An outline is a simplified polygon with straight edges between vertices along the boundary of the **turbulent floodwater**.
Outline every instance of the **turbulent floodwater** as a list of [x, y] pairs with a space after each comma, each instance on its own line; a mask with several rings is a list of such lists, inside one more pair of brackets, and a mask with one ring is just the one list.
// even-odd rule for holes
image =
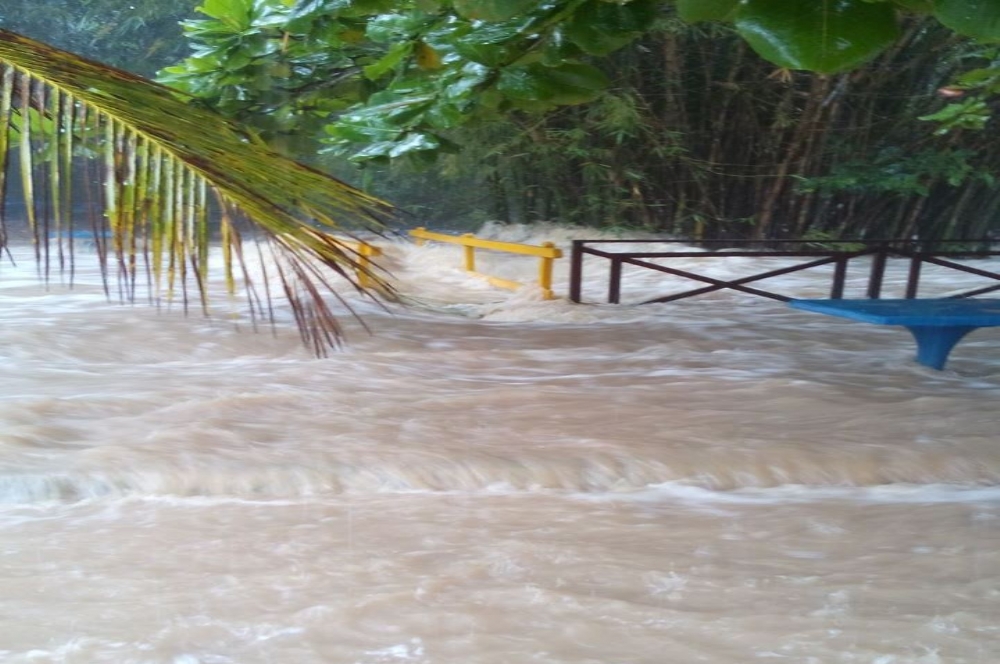
[[[355, 304], [372, 334], [348, 319], [347, 349], [324, 360], [310, 357], [289, 325], [260, 335], [230, 324], [108, 303], [85, 270], [74, 290], [39, 286], [29, 264], [0, 265], [0, 661], [7, 663], [326, 664], [743, 664], [759, 661], [805, 664], [994, 664], [1000, 660], [1000, 442], [997, 431], [1000, 384], [1000, 331], [980, 329], [959, 345], [943, 373], [916, 364], [907, 332], [796, 311], [778, 303], [725, 293], [664, 306], [578, 305], [496, 290], [460, 271], [460, 248], [399, 243], [385, 249], [409, 306]], [[771, 283], [791, 295], [823, 296], [827, 274], [787, 276]], [[481, 256], [479, 269], [531, 281], [534, 261]], [[665, 288], [648, 274], [626, 273], [625, 299], [639, 301]], [[928, 271], [927, 295], [960, 289], [965, 276]], [[511, 231], [502, 240], [566, 243], [565, 231]], [[603, 266], [587, 264], [587, 300], [598, 301], [605, 286]], [[771, 262], [757, 259], [710, 268], [720, 275], [745, 274]], [[566, 261], [558, 269], [556, 292], [565, 294]]]

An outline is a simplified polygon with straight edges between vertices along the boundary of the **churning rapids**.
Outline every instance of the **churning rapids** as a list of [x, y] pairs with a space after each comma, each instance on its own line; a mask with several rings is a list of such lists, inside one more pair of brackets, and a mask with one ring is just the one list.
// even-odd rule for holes
[[[314, 359], [301, 346], [288, 316], [275, 335], [236, 328], [224, 315], [212, 320], [108, 303], [91, 272], [81, 271], [75, 289], [39, 285], [32, 261], [0, 264], [0, 590], [0, 662], [89, 664], [749, 664], [994, 664], [1000, 660], [1000, 331], [980, 329], [959, 345], [943, 373], [917, 365], [905, 330], [830, 318], [730, 292], [666, 305], [578, 305], [494, 289], [460, 270], [460, 248], [440, 245], [417, 248], [401, 241], [386, 245], [390, 267], [410, 304], [383, 309], [359, 299], [353, 303], [372, 334], [347, 316], [348, 346], [327, 359]], [[535, 261], [479, 253], [480, 270], [529, 282], [537, 272]], [[770, 281], [777, 291], [822, 297], [828, 275], [803, 273]], [[493, 229], [506, 241], [567, 243], [568, 230]], [[636, 301], [663, 290], [652, 274], [628, 273], [625, 294]], [[927, 295], [958, 289], [972, 276], [927, 270]], [[746, 274], [774, 259], [745, 259], [711, 268], [721, 275]], [[586, 271], [588, 299], [598, 301], [607, 277], [596, 264]], [[566, 259], [557, 268], [556, 293], [566, 295]]]

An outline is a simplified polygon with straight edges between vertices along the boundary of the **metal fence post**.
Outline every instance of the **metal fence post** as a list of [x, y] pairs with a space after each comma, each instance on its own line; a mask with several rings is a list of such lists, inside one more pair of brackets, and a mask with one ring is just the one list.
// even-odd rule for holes
[[609, 280], [608, 302], [612, 304], [620, 304], [622, 261], [618, 257], [611, 260]]
[[867, 295], [868, 299], [879, 299], [881, 294], [882, 285], [886, 266], [889, 248], [886, 243], [880, 243], [873, 257]]
[[585, 240], [572, 240], [570, 273], [569, 294], [570, 301], [577, 303], [581, 303], [582, 291], [583, 250]]
[[843, 299], [848, 261], [847, 257], [842, 256], [837, 258], [834, 267], [833, 283], [831, 287], [831, 299]]
[[913, 299], [917, 297], [920, 275], [923, 261], [920, 253], [912, 255], [908, 276], [905, 297], [907, 299]]

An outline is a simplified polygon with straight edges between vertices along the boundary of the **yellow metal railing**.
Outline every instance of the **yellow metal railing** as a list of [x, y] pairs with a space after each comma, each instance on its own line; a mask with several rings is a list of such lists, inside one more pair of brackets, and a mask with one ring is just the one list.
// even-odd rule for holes
[[459, 236], [450, 235], [428, 231], [422, 227], [411, 230], [409, 234], [421, 243], [426, 240], [462, 245], [463, 249], [465, 270], [485, 279], [495, 286], [512, 290], [520, 289], [524, 285], [519, 282], [476, 272], [475, 265], [475, 248], [539, 257], [538, 284], [546, 300], [555, 298], [552, 289], [553, 260], [563, 257], [562, 251], [551, 242], [545, 242], [540, 246], [481, 239], [470, 233]]
[[381, 248], [363, 241], [338, 237], [316, 229], [308, 229], [310, 233], [331, 241], [344, 248], [345, 253], [353, 254], [357, 284], [364, 288], [377, 288], [380, 284], [372, 277], [373, 271], [371, 258], [383, 255]]
[[338, 238], [337, 242], [353, 251], [357, 254], [356, 259], [357, 266], [355, 271], [357, 279], [358, 285], [364, 288], [375, 288], [380, 285], [372, 278], [372, 263], [371, 258], [383, 255], [382, 249], [374, 245], [361, 241], [352, 241], [342, 240]]

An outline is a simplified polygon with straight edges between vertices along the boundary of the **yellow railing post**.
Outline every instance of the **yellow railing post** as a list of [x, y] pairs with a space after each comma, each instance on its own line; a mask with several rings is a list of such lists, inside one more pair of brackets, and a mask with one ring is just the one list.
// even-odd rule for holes
[[516, 254], [537, 256], [540, 260], [538, 284], [542, 291], [544, 299], [555, 299], [552, 289], [552, 276], [554, 259], [562, 257], [562, 252], [551, 241], [539, 246], [480, 239], [469, 233], [457, 236], [431, 232], [421, 227], [410, 231], [410, 235], [420, 244], [427, 240], [463, 245], [464, 266], [466, 270], [486, 279], [495, 286], [512, 290], [519, 288], [523, 285], [511, 280], [480, 274], [475, 271], [475, 248], [479, 248]]
[[[475, 272], [475, 247], [468, 245], [464, 245], [464, 266], [466, 271]], [[464, 238], [476, 238], [472, 233], [467, 233], [462, 236]]]
[[383, 255], [382, 249], [365, 241], [341, 238], [317, 229], [309, 229], [304, 232], [326, 242], [332, 242], [340, 246], [345, 253], [354, 253], [352, 257], [355, 267], [355, 274], [358, 285], [366, 289], [380, 287], [379, 280], [372, 277], [372, 263], [371, 258]]
[[356, 274], [358, 280], [358, 284], [364, 288], [370, 288], [377, 285], [372, 279], [370, 275], [371, 258], [382, 255], [381, 249], [365, 242], [357, 242], [358, 262], [358, 267]]
[[[554, 294], [552, 290], [552, 276], [553, 272], [554, 256], [544, 256], [540, 258], [539, 269], [539, 285], [543, 292], [543, 298], [547, 300], [554, 299]], [[554, 243], [550, 242], [545, 242], [541, 245], [546, 248], [555, 249]]]

